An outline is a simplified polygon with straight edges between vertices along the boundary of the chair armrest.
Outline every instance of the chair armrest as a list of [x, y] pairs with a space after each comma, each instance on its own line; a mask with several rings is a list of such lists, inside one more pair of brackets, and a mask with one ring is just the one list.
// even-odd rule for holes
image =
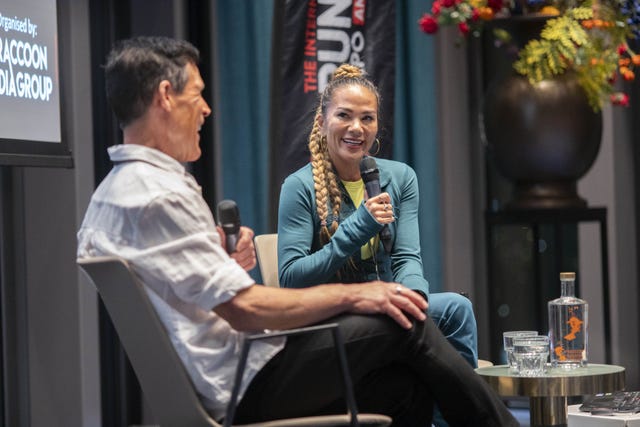
[[290, 336], [303, 334], [318, 331], [334, 329], [338, 327], [338, 323], [331, 323], [329, 324], [323, 324], [291, 329], [283, 330], [268, 330], [262, 333], [256, 333], [248, 335], [244, 338], [247, 340], [254, 341], [271, 338], [283, 336]]
[[336, 349], [345, 392], [345, 396], [350, 417], [350, 421], [351, 427], [358, 427], [357, 407], [353, 390], [353, 386], [349, 371], [343, 340], [337, 323], [330, 323], [286, 330], [276, 331], [271, 331], [263, 333], [252, 334], [245, 337], [236, 373], [230, 401], [227, 408], [227, 412], [224, 420], [223, 427], [230, 427], [234, 417], [239, 392], [241, 385], [243, 373], [245, 368], [251, 344], [255, 341], [284, 336], [290, 336], [317, 332], [327, 330], [331, 330]]

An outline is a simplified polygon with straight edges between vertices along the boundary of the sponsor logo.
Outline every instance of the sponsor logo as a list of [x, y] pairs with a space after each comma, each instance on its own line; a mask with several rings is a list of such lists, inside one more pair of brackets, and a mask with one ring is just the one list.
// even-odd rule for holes
[[315, 92], [322, 92], [334, 70], [342, 63], [349, 63], [365, 69], [365, 65], [361, 55], [366, 43], [363, 31], [354, 27], [358, 26], [362, 27], [365, 22], [365, 10], [366, 0], [309, 0], [306, 19], [303, 70], [303, 87], [304, 93]]
[[366, 0], [353, 0], [352, 7], [352, 21], [353, 25], [360, 26], [365, 26], [365, 12]]

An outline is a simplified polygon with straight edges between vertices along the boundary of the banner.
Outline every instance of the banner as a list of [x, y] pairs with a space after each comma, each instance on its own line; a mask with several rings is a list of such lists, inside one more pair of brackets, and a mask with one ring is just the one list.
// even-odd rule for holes
[[379, 137], [382, 143], [377, 157], [391, 158], [392, 149], [392, 135], [395, 70], [395, 1], [349, 0], [276, 0], [274, 14], [271, 81], [271, 118], [270, 141], [271, 167], [270, 178], [271, 224], [275, 227], [280, 187], [285, 178], [308, 162], [310, 156], [307, 146], [307, 142], [319, 96], [333, 72], [341, 63], [350, 63], [364, 68], [380, 91], [381, 101], [379, 124]]

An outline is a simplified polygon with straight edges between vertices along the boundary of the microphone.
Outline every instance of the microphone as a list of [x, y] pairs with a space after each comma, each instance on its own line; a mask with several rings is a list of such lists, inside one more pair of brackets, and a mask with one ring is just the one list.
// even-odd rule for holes
[[[369, 156], [362, 157], [360, 164], [360, 170], [361, 176], [364, 182], [368, 197], [373, 197], [378, 195], [382, 192], [381, 190], [379, 178], [379, 171], [375, 159]], [[385, 224], [379, 234], [380, 235], [380, 239], [386, 252], [390, 253], [392, 248], [391, 233], [387, 224]]]
[[238, 208], [236, 202], [232, 200], [223, 200], [217, 204], [217, 210], [218, 222], [226, 236], [226, 251], [230, 254], [236, 251], [236, 245], [238, 240], [240, 227], [240, 217]]

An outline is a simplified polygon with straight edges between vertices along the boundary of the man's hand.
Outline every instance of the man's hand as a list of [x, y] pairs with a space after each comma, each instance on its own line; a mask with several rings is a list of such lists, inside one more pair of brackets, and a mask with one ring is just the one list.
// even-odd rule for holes
[[369, 283], [345, 285], [347, 289], [353, 292], [352, 297], [352, 307], [351, 312], [364, 314], [379, 313], [387, 314], [403, 327], [409, 330], [412, 326], [412, 321], [407, 317], [410, 316], [418, 320], [422, 321], [426, 319], [425, 311], [428, 307], [428, 303], [417, 293], [410, 289], [396, 283], [392, 283], [378, 281]]
[[[236, 246], [236, 251], [229, 255], [231, 258], [235, 259], [240, 266], [247, 271], [253, 269], [256, 265], [256, 255], [253, 240], [254, 234], [253, 230], [242, 225], [240, 228], [238, 239]], [[217, 226], [218, 233], [220, 234], [222, 246], [226, 251], [226, 237], [223, 229], [219, 226]]]

